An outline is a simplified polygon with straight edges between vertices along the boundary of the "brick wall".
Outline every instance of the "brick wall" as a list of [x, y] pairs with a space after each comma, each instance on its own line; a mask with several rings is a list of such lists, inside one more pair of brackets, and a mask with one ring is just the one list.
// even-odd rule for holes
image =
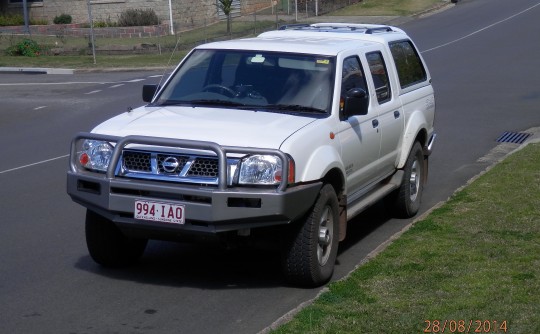
[[[109, 21], [116, 22], [121, 12], [129, 8], [136, 8], [145, 9], [150, 8], [154, 10], [160, 19], [164, 20], [168, 18], [168, 0], [91, 0], [92, 15], [95, 22], [100, 21]], [[54, 17], [64, 13], [72, 16], [74, 23], [89, 23], [87, 0], [44, 0], [42, 5], [36, 4], [30, 6], [29, 11], [31, 17], [37, 19], [44, 19], [52, 23]]]
[[182, 29], [182, 27], [200, 26], [218, 21], [217, 12], [217, 8], [215, 5], [215, 0], [192, 0], [190, 1], [174, 1], [173, 6], [173, 18], [174, 24]]
[[[92, 15], [95, 22], [99, 21], [104, 22], [109, 21], [116, 22], [121, 12], [128, 8], [153, 9], [163, 23], [169, 23], [169, 0], [91, 0], [92, 6]], [[173, 19], [174, 23], [181, 26], [208, 24], [218, 20], [216, 4], [216, 0], [171, 0]], [[29, 5], [29, 13], [32, 18], [46, 20], [51, 24], [55, 16], [63, 14], [68, 14], [72, 16], [74, 23], [89, 23], [87, 0], [43, 0], [43, 3], [34, 3]], [[242, 15], [246, 15], [270, 6], [270, 0], [241, 0]], [[10, 5], [6, 8], [8, 12], [20, 14], [22, 12], [21, 5]]]

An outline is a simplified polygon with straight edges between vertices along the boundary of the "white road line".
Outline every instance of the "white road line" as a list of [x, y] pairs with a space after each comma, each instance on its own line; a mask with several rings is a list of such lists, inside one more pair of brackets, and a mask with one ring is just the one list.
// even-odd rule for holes
[[85, 93], [85, 95], [88, 95], [97, 93], [103, 91], [101, 90], [96, 90], [89, 92]]
[[147, 77], [149, 78], [156, 78], [164, 76], [162, 75], [154, 75], [152, 76]]
[[46, 83], [0, 83], [0, 86], [17, 86], [36, 85], [64, 85], [85, 84], [113, 84], [118, 82], [48, 82]]
[[134, 80], [124, 81], [128, 83], [133, 83], [143, 81], [147, 79], [132, 79]]
[[14, 171], [30, 167], [41, 164], [57, 160], [65, 158], [69, 156], [70, 155], [64, 155], [62, 156], [61, 156], [49, 159], [26, 165], [17, 167], [10, 169], [2, 171], [0, 171], [0, 174], [8, 173]]
[[120, 87], [126, 84], [117, 84], [109, 87], [110, 88], [115, 88]]
[[48, 107], [46, 106], [40, 106], [33, 109], [34, 110], [38, 110], [43, 109]]
[[540, 2], [520, 12], [487, 26], [462, 37], [446, 43], [423, 51], [420, 53], [425, 53], [444, 47], [455, 43], [473, 36], [483, 31], [505, 22], [512, 19], [533, 9], [538, 6], [540, 6]]

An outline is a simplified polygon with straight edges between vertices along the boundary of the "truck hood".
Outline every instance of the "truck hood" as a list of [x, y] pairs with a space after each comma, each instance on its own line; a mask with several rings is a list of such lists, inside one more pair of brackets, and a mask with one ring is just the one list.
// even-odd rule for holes
[[223, 146], [234, 146], [268, 148], [279, 148], [284, 141], [292, 134], [308, 124], [314, 122], [315, 118], [297, 116], [281, 113], [202, 107], [185, 107], [173, 106], [171, 107], [140, 107], [130, 112], [119, 115], [106, 121], [95, 128], [92, 132], [122, 137], [130, 135], [135, 135], [193, 140], [214, 142]]

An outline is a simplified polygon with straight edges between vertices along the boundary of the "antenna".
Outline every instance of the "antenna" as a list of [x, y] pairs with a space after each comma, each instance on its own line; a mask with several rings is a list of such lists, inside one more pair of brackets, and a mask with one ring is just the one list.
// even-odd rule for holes
[[156, 90], [153, 97], [152, 98], [153, 101], [155, 97], [160, 89], [162, 83], [164, 79], [166, 71], [170, 68], [172, 59], [178, 48], [180, 42], [180, 38], [177, 38], [176, 44], [173, 50], [162, 75], [158, 84], [158, 89], [156, 89]]

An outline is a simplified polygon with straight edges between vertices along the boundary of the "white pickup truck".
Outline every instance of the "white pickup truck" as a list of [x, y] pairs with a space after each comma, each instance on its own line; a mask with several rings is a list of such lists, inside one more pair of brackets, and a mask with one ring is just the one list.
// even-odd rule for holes
[[418, 212], [435, 134], [433, 129], [435, 102], [430, 74], [415, 45], [403, 30], [389, 25], [326, 24], [292, 25], [251, 38], [211, 43], [198, 46], [187, 55], [163, 84], [143, 86], [143, 98], [148, 104], [117, 116], [99, 125], [90, 133], [79, 133], [72, 142], [66, 190], [74, 201], [86, 207], [86, 240], [90, 255], [99, 265], [115, 267], [133, 263], [141, 257], [149, 239], [180, 240], [213, 237], [225, 240], [269, 238], [281, 250], [284, 274], [292, 283], [304, 286], [316, 286], [326, 283], [332, 276], [339, 243], [346, 237], [347, 221], [383, 197], [400, 217], [411, 217]]

